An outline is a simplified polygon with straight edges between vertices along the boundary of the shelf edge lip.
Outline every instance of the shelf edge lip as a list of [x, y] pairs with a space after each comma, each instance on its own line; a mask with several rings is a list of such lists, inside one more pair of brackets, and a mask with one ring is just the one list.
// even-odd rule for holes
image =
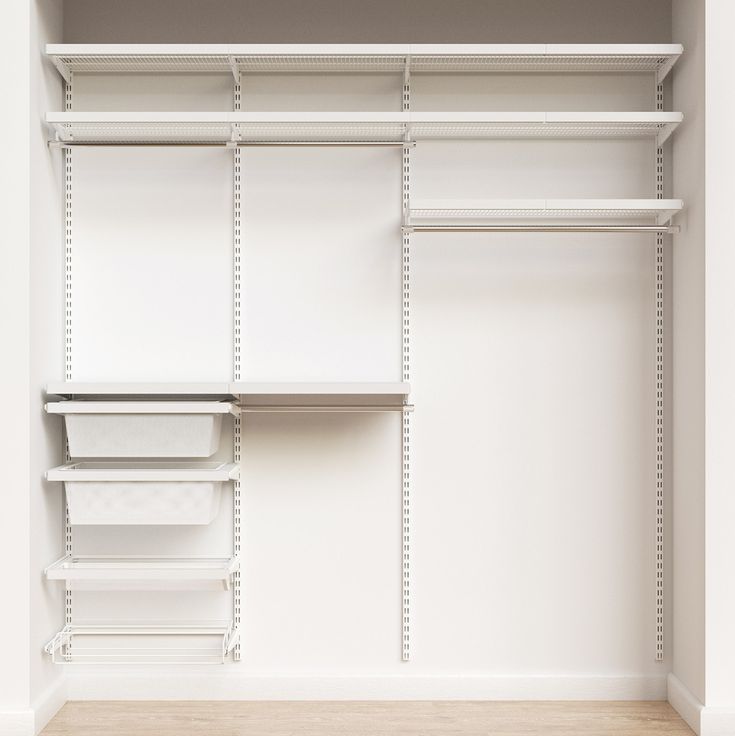
[[72, 414], [97, 415], [139, 414], [174, 415], [209, 414], [227, 414], [233, 412], [234, 399], [221, 401], [179, 401], [175, 400], [161, 401], [106, 401], [84, 400], [64, 400], [47, 402], [44, 406], [46, 412], [51, 414], [66, 415]]
[[107, 463], [107, 467], [86, 468], [78, 466], [85, 461], [74, 461], [54, 467], [46, 472], [46, 479], [51, 482], [195, 482], [225, 482], [236, 479], [240, 473], [238, 463], [222, 463], [212, 468], [185, 468], [167, 467], [166, 462], [161, 462], [159, 468], [134, 468], [135, 463], [129, 463], [130, 467], [126, 467], [126, 460], [118, 463]]

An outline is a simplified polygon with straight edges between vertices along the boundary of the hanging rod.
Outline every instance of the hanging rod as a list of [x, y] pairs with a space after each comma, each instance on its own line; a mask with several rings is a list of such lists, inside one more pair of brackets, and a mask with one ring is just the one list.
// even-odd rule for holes
[[242, 406], [241, 411], [245, 413], [286, 413], [291, 412], [314, 413], [344, 413], [367, 412], [411, 412], [415, 409], [413, 405], [406, 404], [404, 405], [260, 405]]
[[512, 232], [574, 233], [642, 233], [675, 234], [680, 232], [679, 226], [637, 225], [550, 225], [546, 224], [532, 225], [499, 225], [421, 225], [407, 226], [402, 229], [408, 232], [497, 232], [505, 233]]
[[416, 142], [392, 141], [276, 141], [258, 141], [194, 142], [164, 142], [160, 141], [110, 142], [105, 141], [95, 142], [82, 142], [49, 140], [48, 147], [64, 149], [78, 147], [198, 147], [237, 148], [246, 147], [276, 147], [281, 146], [324, 147], [334, 146], [345, 147], [361, 147], [366, 146], [389, 147], [414, 147]]

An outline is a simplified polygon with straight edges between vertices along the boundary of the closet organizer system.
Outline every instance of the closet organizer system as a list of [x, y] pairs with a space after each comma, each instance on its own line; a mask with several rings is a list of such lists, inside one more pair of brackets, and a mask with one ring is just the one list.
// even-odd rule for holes
[[[683, 119], [680, 113], [664, 111], [664, 79], [682, 52], [680, 45], [395, 45], [204, 45], [48, 45], [46, 52], [65, 81], [65, 111], [46, 114], [51, 146], [63, 149], [65, 205], [65, 382], [48, 384], [46, 411], [64, 416], [67, 463], [48, 472], [48, 480], [62, 482], [66, 491], [65, 555], [46, 570], [47, 579], [65, 582], [65, 625], [45, 649], [59, 663], [132, 662], [222, 662], [240, 659], [241, 596], [240, 559], [241, 492], [239, 474], [242, 414], [249, 412], [396, 411], [402, 416], [402, 612], [402, 659], [410, 659], [410, 264], [412, 235], [423, 232], [579, 232], [650, 233], [655, 240], [656, 460], [656, 658], [663, 658], [663, 322], [665, 237], [676, 230], [671, 218], [683, 207], [680, 200], [664, 199], [664, 143]], [[402, 225], [396, 234], [396, 256], [402, 264], [402, 383], [242, 383], [240, 344], [241, 270], [240, 147], [258, 145], [402, 146]], [[74, 381], [72, 302], [73, 147], [110, 145], [223, 146], [233, 150], [233, 362], [231, 383], [195, 384], [78, 383]], [[413, 200], [410, 193], [412, 148], [427, 139], [553, 138], [649, 138], [656, 151], [651, 199]], [[429, 73], [486, 74], [515, 72], [598, 73], [650, 74], [655, 110], [635, 112], [412, 112], [411, 75]], [[268, 72], [353, 73], [395, 73], [402, 84], [402, 110], [379, 112], [250, 112], [241, 110], [241, 75]], [[75, 75], [90, 73], [146, 73], [222, 73], [233, 77], [233, 110], [229, 112], [73, 112]], [[207, 524], [217, 515], [223, 485], [233, 492], [233, 550], [229, 558], [80, 556], [74, 553], [74, 527], [78, 524]], [[232, 619], [191, 622], [85, 622], [74, 620], [73, 591], [80, 589], [213, 589], [231, 590]], [[233, 416], [232, 463], [207, 462], [218, 448], [223, 419]], [[129, 647], [108, 646], [110, 636], [130, 642]]]

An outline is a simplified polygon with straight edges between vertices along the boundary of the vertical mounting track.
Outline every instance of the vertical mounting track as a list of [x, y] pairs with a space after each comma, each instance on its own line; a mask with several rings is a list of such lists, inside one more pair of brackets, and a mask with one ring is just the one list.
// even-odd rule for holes
[[[64, 324], [65, 380], [69, 381], [73, 380], [72, 367], [72, 176], [73, 154], [72, 149], [68, 148], [63, 150], [64, 190], [64, 271], [65, 275], [64, 295], [65, 303]], [[73, 553], [72, 527], [70, 523], [67, 496], [64, 490], [64, 530], [65, 552], [67, 556]], [[73, 85], [73, 72], [69, 71], [64, 87], [64, 109], [68, 112], [72, 111]], [[72, 622], [72, 593], [67, 580], [65, 592], [65, 624], [69, 626]], [[64, 457], [67, 462], [71, 460], [65, 428], [62, 435]]]
[[[656, 471], [656, 562], [655, 566], [656, 584], [656, 661], [662, 661], [664, 657], [664, 489], [664, 262], [665, 250], [663, 233], [656, 236], [655, 263], [656, 293], [655, 299], [656, 319]], [[661, 145], [656, 148], [656, 199], [664, 199], [664, 151]], [[662, 82], [656, 81], [656, 111], [664, 111], [664, 92]]]
[[[410, 657], [410, 420], [410, 412], [402, 412], [402, 661], [408, 661]], [[410, 382], [410, 234], [407, 228], [403, 228], [402, 235], [402, 381]], [[404, 145], [402, 152], [402, 197], [403, 225], [407, 224], [407, 219], [410, 203], [410, 167], [411, 149], [409, 145]], [[410, 58], [406, 58], [402, 96], [402, 111], [406, 112], [410, 111]]]
[[[242, 379], [241, 362], [241, 149], [235, 145], [233, 149], [233, 363], [233, 379], [236, 383]], [[233, 556], [239, 559], [241, 550], [241, 482], [238, 475], [233, 484]], [[233, 575], [232, 589], [233, 603], [233, 627], [239, 631], [241, 620], [241, 573], [239, 569]], [[239, 464], [241, 460], [241, 415], [234, 416], [233, 431], [233, 461]], [[238, 112], [241, 108], [241, 81], [239, 71], [234, 79], [233, 94], [233, 109]], [[240, 638], [233, 651], [233, 661], [240, 661], [241, 657]]]

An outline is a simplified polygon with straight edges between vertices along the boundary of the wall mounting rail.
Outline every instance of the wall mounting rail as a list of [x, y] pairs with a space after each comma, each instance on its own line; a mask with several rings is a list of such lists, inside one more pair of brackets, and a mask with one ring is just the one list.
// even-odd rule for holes
[[445, 139], [527, 138], [653, 138], [661, 146], [683, 120], [681, 112], [465, 112], [283, 113], [251, 112], [221, 113], [81, 112], [47, 113], [46, 122], [53, 137], [51, 143], [62, 146], [91, 145], [210, 145], [235, 147], [242, 145], [412, 145], [416, 140]]
[[222, 664], [227, 661], [239, 638], [239, 632], [230, 621], [163, 622], [158, 621], [142, 622], [106, 623], [83, 622], [68, 624], [43, 647], [55, 664]]
[[362, 44], [187, 45], [167, 44], [49, 44], [45, 51], [64, 79], [70, 81], [72, 73], [214, 73], [233, 74], [237, 80], [240, 73], [317, 72], [367, 72], [404, 73], [407, 58], [411, 59], [411, 73], [568, 72], [655, 72], [658, 81], [663, 80], [684, 50], [680, 44]]

